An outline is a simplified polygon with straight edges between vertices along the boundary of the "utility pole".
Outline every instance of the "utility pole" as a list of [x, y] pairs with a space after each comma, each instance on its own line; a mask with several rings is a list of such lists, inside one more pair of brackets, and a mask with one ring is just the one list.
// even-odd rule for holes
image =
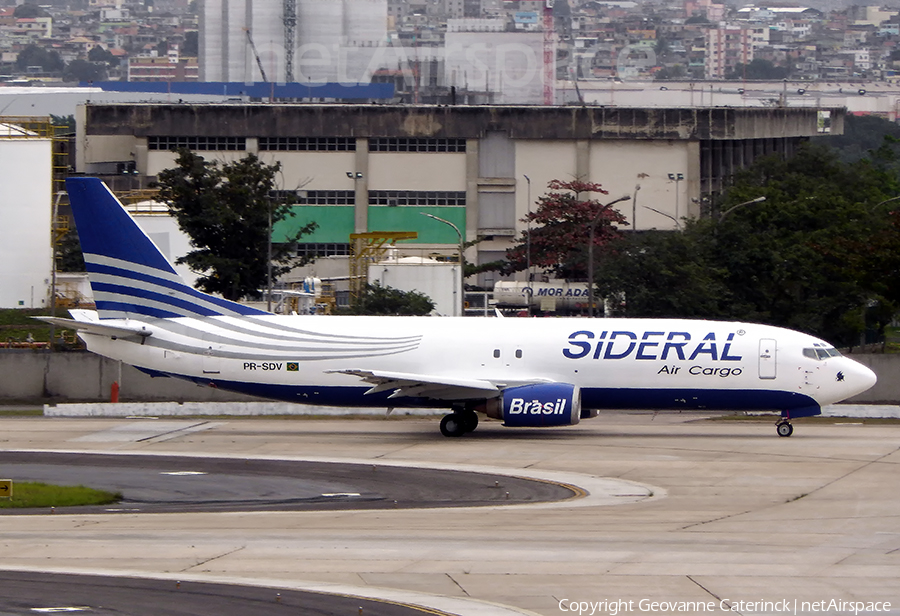
[[589, 312], [589, 317], [595, 317], [594, 296], [593, 288], [594, 282], [594, 262], [593, 253], [595, 234], [595, 228], [601, 216], [612, 206], [617, 203], [631, 199], [630, 195], [625, 195], [602, 206], [589, 224], [588, 263], [588, 290]]

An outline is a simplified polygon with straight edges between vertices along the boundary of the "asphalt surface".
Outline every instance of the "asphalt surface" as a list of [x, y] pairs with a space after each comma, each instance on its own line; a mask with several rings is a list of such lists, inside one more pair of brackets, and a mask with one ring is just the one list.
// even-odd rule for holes
[[74, 613], [95, 616], [159, 616], [164, 615], [197, 616], [325, 616], [348, 615], [377, 616], [417, 616], [439, 613], [387, 602], [344, 596], [248, 586], [118, 577], [48, 574], [28, 572], [0, 572], [0, 616], [20, 616], [53, 613]]
[[[705, 421], [707, 414], [615, 412], [566, 428], [535, 430], [505, 428], [489, 421], [462, 439], [445, 439], [429, 420], [197, 420], [0, 418], [0, 450], [106, 455], [104, 468], [120, 469], [130, 455], [178, 459], [184, 466], [148, 466], [157, 472], [202, 472], [196, 464], [214, 457], [235, 462], [281, 460], [289, 464], [342, 462], [361, 469], [416, 468], [532, 478], [582, 487], [583, 498], [512, 506], [391, 508], [394, 503], [350, 509], [201, 511], [181, 513], [10, 515], [0, 517], [0, 568], [35, 573], [74, 573], [119, 579], [126, 578], [220, 584], [224, 594], [236, 587], [279, 589], [376, 599], [459, 616], [559, 616], [581, 605], [608, 603], [594, 612], [613, 616], [609, 602], [630, 607], [616, 614], [687, 613], [678, 602], [703, 602], [714, 613], [767, 614], [789, 612], [764, 607], [785, 600], [793, 613], [900, 614], [900, 536], [898, 532], [900, 427], [849, 420], [797, 422], [792, 438], [777, 438], [771, 421]], [[323, 479], [363, 493], [361, 482], [329, 476]], [[165, 475], [159, 481], [192, 480], [196, 475]], [[832, 602], [853, 607], [827, 609]]]
[[[18, 481], [38, 481], [59, 485], [81, 485], [123, 494], [123, 501], [111, 506], [60, 508], [55, 512], [100, 513], [148, 513], [280, 510], [285, 511], [372, 509], [384, 508], [395, 509], [476, 506], [560, 501], [578, 496], [580, 492], [560, 484], [491, 474], [390, 466], [269, 460], [205, 458], [169, 456], [115, 455], [2, 451], [0, 455], [0, 474]], [[0, 509], [0, 515], [47, 514], [48, 509]]]

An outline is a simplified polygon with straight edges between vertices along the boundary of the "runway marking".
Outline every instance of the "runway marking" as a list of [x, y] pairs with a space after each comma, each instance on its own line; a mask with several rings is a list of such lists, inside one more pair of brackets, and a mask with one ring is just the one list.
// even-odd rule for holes
[[92, 607], [52, 607], [48, 608], [31, 608], [31, 611], [41, 613], [62, 613], [73, 612], [92, 611]]
[[160, 472], [159, 475], [180, 476], [187, 476], [205, 475], [209, 474], [205, 472], [193, 471], [171, 471], [169, 472]]
[[362, 495], [359, 493], [341, 492], [339, 493], [324, 493], [320, 495], [323, 497], [359, 497]]

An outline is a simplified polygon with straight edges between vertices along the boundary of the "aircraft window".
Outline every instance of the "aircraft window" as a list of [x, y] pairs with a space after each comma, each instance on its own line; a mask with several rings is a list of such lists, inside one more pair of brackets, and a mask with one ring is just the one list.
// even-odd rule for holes
[[806, 348], [802, 350], [804, 356], [812, 359], [823, 360], [827, 359], [830, 357], [838, 357], [842, 354], [834, 348]]
[[522, 358], [522, 351], [521, 349], [517, 349], [515, 353], [516, 358]]
[[493, 357], [495, 358], [499, 358], [500, 356], [500, 351], [499, 349], [495, 349], [493, 352]]

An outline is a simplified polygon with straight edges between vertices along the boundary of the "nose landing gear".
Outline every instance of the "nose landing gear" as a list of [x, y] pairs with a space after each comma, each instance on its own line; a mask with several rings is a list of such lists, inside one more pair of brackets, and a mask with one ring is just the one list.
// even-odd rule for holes
[[776, 424], [776, 428], [777, 434], [781, 437], [790, 437], [793, 432], [793, 427], [790, 422], [789, 417], [781, 420]]

